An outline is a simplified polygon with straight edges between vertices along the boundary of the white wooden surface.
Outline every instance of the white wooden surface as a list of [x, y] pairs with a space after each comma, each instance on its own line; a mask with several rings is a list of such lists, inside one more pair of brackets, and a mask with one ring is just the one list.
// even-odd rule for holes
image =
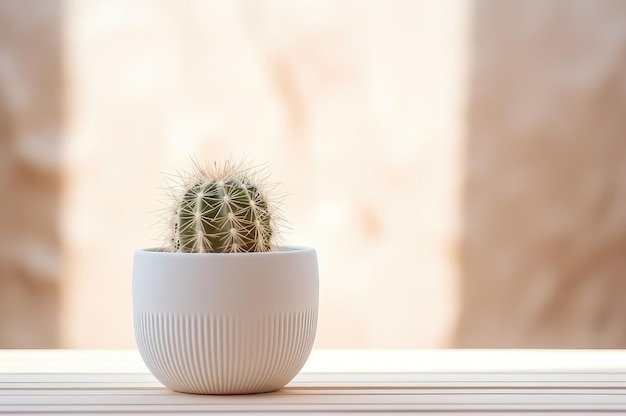
[[475, 414], [499, 415], [525, 413], [553, 415], [566, 414], [626, 414], [626, 351], [474, 351], [452, 350], [426, 351], [314, 351], [304, 370], [284, 390], [268, 394], [241, 396], [204, 396], [175, 393], [167, 390], [150, 375], [136, 351], [54, 350], [0, 350], [0, 414], [213, 414], [233, 415], [252, 414], [388, 414], [392, 413]]

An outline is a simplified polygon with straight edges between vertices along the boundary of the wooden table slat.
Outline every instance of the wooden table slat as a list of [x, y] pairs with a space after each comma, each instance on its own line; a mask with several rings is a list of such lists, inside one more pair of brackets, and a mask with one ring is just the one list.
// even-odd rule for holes
[[136, 351], [30, 351], [0, 350], [0, 414], [222, 414], [230, 416], [248, 414], [310, 415], [327, 413], [350, 414], [430, 413], [439, 415], [450, 414], [486, 413], [490, 415], [522, 413], [558, 415], [588, 413], [626, 413], [626, 351], [492, 351], [314, 351], [306, 367], [285, 389], [269, 394], [234, 396], [209, 396], [175, 393], [166, 389], [147, 371]]

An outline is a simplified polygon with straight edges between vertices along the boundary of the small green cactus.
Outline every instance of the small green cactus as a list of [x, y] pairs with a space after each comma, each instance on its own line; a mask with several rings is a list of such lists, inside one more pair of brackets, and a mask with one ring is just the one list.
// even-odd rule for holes
[[174, 195], [176, 203], [171, 215], [170, 226], [169, 251], [192, 253], [201, 253], [214, 252], [218, 253], [261, 252], [271, 251], [277, 238], [278, 210], [270, 200], [264, 187], [264, 181], [260, 179], [260, 170], [227, 163], [221, 167], [215, 165], [211, 168], [202, 168], [195, 162], [195, 171], [184, 176], [181, 185], [182, 190]]

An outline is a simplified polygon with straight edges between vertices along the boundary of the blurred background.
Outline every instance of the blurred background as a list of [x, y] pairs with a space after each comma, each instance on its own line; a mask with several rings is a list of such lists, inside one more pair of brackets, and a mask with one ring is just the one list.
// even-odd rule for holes
[[209, 162], [244, 157], [267, 165], [286, 196], [284, 210], [292, 229], [285, 237], [289, 243], [315, 246], [319, 255], [321, 287], [317, 348], [526, 347], [561, 348], [626, 347], [626, 2], [619, 0], [542, 1], [348, 1], [0, 0], [0, 347], [133, 348], [130, 285], [133, 250], [158, 244], [157, 211], [165, 174], [190, 167], [190, 155]]

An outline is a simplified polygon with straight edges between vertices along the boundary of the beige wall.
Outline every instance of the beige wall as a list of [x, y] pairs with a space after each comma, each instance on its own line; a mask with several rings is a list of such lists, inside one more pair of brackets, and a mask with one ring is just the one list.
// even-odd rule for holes
[[287, 196], [284, 208], [293, 231], [285, 237], [289, 242], [314, 245], [319, 251], [322, 289], [318, 347], [399, 347], [444, 345], [454, 318], [454, 251], [458, 197], [467, 20], [466, 8], [434, 3], [398, 2], [392, 8], [378, 2], [167, 2], [68, 1], [66, 27], [68, 94], [65, 185], [63, 219], [65, 265], [63, 335], [64, 345], [86, 347], [133, 346], [129, 284], [132, 250], [153, 244], [158, 232], [150, 227], [163, 173], [190, 166], [188, 156], [194, 154], [211, 162], [233, 155], [268, 163]]
[[[0, 267], [0, 320], [0, 346], [133, 347], [130, 282], [133, 249], [157, 244], [156, 211], [163, 174], [188, 167], [191, 154], [210, 162], [233, 156], [267, 162], [286, 196], [284, 209], [293, 230], [285, 236], [288, 243], [313, 245], [318, 249], [321, 277], [321, 313], [316, 347], [396, 348], [458, 346], [625, 346], [619, 286], [625, 274], [620, 254], [625, 232], [623, 201], [624, 73], [624, 3], [617, 1], [547, 2], [435, 1], [128, 1], [67, 0], [61, 4], [31, 0], [0, 9], [0, 20], [16, 26], [1, 25], [0, 84], [0, 190], [28, 189], [33, 198], [47, 194], [49, 210], [33, 239], [46, 255], [18, 257], [9, 241], [32, 225], [32, 200], [8, 200], [0, 208]], [[52, 116], [48, 131], [12, 108], [15, 88], [34, 89], [41, 98], [28, 103], [22, 113]], [[41, 43], [21, 43], [35, 27], [62, 42], [40, 54]], [[17, 259], [41, 276], [51, 276], [42, 293], [26, 271], [10, 272]], [[37, 174], [17, 168], [17, 152], [21, 148], [21, 157], [43, 164]], [[16, 283], [23, 296], [6, 295]], [[14, 71], [5, 62], [37, 71]], [[29, 53], [49, 60], [31, 63]], [[9, 210], [23, 214], [13, 223]], [[22, 317], [21, 321], [6, 319], [7, 313]], [[41, 334], [38, 342], [22, 334]], [[62, 141], [54, 126], [62, 126]]]

